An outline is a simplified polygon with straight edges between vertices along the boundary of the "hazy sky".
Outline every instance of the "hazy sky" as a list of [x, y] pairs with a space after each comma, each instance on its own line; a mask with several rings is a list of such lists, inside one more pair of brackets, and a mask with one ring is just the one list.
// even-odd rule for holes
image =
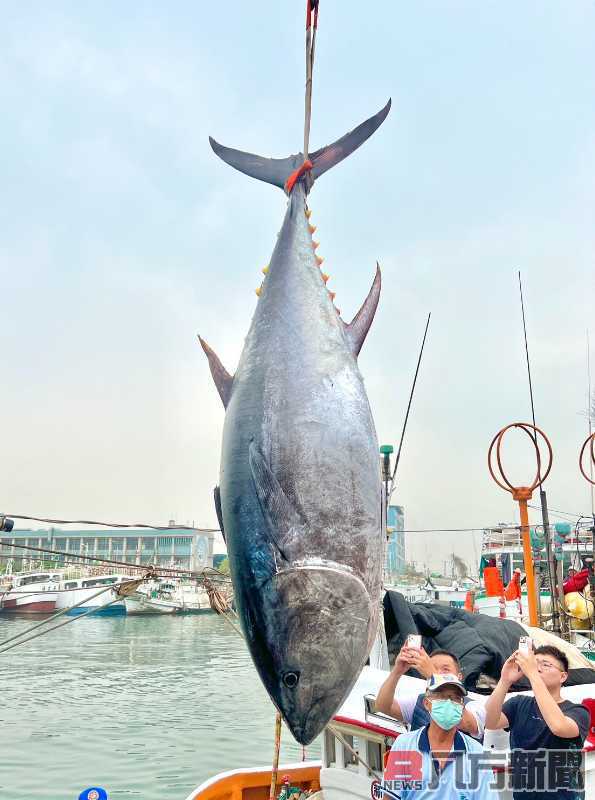
[[[164, 522], [170, 517], [215, 527], [212, 490], [217, 481], [223, 410], [195, 335], [200, 332], [233, 372], [255, 307], [261, 267], [268, 261], [286, 204], [283, 192], [233, 171], [213, 156], [206, 137], [266, 155], [283, 156], [300, 149], [303, 123], [303, 0], [256, 3], [3, 3], [0, 54], [0, 130], [1, 422], [0, 511], [35, 515]], [[384, 125], [357, 153], [315, 184], [310, 203], [337, 304], [349, 320], [370, 288], [376, 258], [383, 268], [383, 292], [377, 317], [360, 358], [380, 441], [397, 444], [426, 315], [432, 310], [432, 322], [401, 464], [397, 501], [405, 505], [407, 529], [475, 527], [515, 518], [512, 502], [488, 477], [485, 451], [501, 425], [529, 416], [516, 269], [523, 271], [538, 423], [551, 435], [556, 459], [547, 487], [552, 508], [587, 513], [590, 495], [575, 462], [586, 431], [586, 330], [593, 320], [595, 222], [595, 5], [589, 0], [517, 2], [417, 2], [321, 0], [311, 142], [314, 149], [337, 138], [393, 98], [393, 110]], [[437, 564], [453, 549], [473, 561], [470, 534], [409, 535], [409, 553]]]

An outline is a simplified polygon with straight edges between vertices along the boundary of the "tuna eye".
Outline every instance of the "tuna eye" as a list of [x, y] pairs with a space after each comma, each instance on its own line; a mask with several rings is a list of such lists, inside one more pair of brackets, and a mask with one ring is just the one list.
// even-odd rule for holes
[[290, 671], [283, 674], [282, 678], [283, 682], [287, 688], [292, 689], [296, 687], [299, 681], [300, 673], [294, 671]]

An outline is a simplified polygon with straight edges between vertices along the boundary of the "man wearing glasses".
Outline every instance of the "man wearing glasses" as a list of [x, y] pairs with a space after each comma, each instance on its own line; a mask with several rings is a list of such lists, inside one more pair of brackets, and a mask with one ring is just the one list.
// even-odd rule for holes
[[[509, 728], [513, 787], [515, 800], [579, 800], [584, 797], [580, 770], [582, 763], [582, 747], [589, 730], [590, 714], [586, 708], [561, 697], [560, 689], [568, 677], [568, 661], [566, 655], [556, 647], [546, 645], [526, 652], [517, 651], [504, 662], [500, 680], [486, 704], [486, 729]], [[533, 696], [515, 695], [505, 702], [505, 698], [512, 685], [524, 675], [530, 681]]]

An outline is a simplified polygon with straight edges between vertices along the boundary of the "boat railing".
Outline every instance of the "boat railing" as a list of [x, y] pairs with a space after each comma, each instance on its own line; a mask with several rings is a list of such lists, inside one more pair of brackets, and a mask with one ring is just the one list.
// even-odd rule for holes
[[[487, 551], [499, 549], [506, 550], [522, 550], [522, 542], [521, 527], [512, 527], [493, 528], [483, 529], [482, 550]], [[570, 536], [566, 537], [565, 544], [570, 546], [588, 548], [592, 546], [592, 534], [590, 530], [583, 527], [579, 527], [571, 532]], [[540, 534], [543, 532], [543, 525], [535, 525], [530, 527]], [[553, 535], [553, 526], [550, 526]]]

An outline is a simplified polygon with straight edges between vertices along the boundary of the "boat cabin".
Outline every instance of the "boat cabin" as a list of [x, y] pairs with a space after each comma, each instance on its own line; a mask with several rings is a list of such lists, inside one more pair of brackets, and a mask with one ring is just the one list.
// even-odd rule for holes
[[56, 572], [31, 572], [27, 573], [21, 573], [13, 575], [12, 585], [14, 589], [25, 587], [38, 591], [57, 590], [58, 585], [62, 578], [62, 573]]
[[123, 576], [111, 575], [107, 576], [99, 576], [64, 580], [61, 588], [65, 590], [82, 589], [112, 585], [120, 582], [125, 579]]

